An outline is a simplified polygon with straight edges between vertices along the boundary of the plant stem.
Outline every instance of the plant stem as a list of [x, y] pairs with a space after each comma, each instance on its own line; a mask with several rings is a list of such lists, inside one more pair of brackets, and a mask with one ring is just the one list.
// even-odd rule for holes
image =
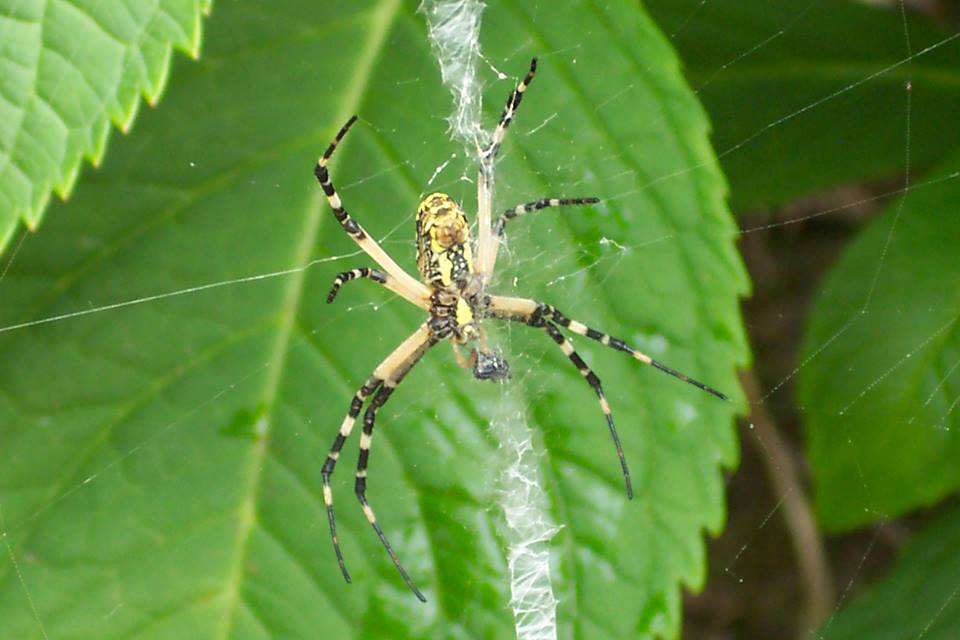
[[832, 580], [821, 536], [800, 478], [799, 471], [787, 444], [780, 435], [772, 418], [762, 402], [758, 382], [753, 372], [741, 373], [741, 382], [748, 396], [751, 408], [750, 423], [750, 439], [757, 448], [774, 493], [783, 499], [783, 517], [790, 536], [805, 595], [805, 600], [799, 636], [802, 640], [810, 636], [831, 611], [834, 597]]

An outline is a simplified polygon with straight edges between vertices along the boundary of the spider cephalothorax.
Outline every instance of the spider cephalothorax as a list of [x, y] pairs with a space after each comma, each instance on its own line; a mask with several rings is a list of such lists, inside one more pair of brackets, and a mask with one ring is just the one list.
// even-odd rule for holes
[[470, 368], [477, 379], [498, 381], [510, 378], [509, 364], [501, 356], [488, 350], [486, 337], [477, 319], [484, 314], [488, 301], [485, 297], [480, 304], [480, 296], [473, 292], [479, 289], [475, 282], [475, 268], [472, 252], [469, 222], [461, 206], [445, 193], [431, 193], [423, 199], [418, 208], [416, 218], [417, 248], [417, 263], [422, 279], [432, 290], [429, 322], [435, 334], [441, 337], [449, 337], [460, 346], [479, 341], [479, 348], [473, 348], [468, 359], [455, 350], [458, 362], [465, 368]]
[[[429, 313], [429, 318], [388, 356], [355, 394], [322, 469], [323, 495], [336, 556], [344, 578], [350, 582], [337, 536], [330, 479], [343, 446], [368, 398], [372, 398], [364, 414], [355, 484], [355, 491], [367, 518], [405, 582], [421, 601], [426, 600], [405, 571], [381, 528], [366, 498], [367, 465], [377, 411], [384, 405], [399, 383], [433, 345], [449, 338], [458, 362], [480, 380], [505, 380], [511, 375], [505, 359], [488, 348], [482, 323], [487, 320], [513, 321], [545, 331], [574, 365], [596, 394], [618, 456], [628, 496], [633, 497], [631, 478], [608, 403], [600, 381], [561, 331], [561, 327], [621, 352], [722, 399], [726, 396], [630, 347], [623, 341], [569, 318], [551, 305], [531, 299], [489, 295], [484, 291], [495, 265], [499, 245], [509, 220], [532, 211], [562, 206], [596, 204], [597, 198], [544, 198], [505, 210], [494, 224], [485, 187], [491, 176], [487, 173], [509, 126], [537, 67], [534, 58], [527, 74], [510, 95], [490, 143], [481, 153], [485, 161], [478, 176], [477, 242], [471, 242], [469, 223], [463, 209], [445, 193], [431, 193], [419, 205], [417, 215], [417, 261], [422, 283], [401, 268], [344, 208], [326, 169], [330, 157], [356, 119], [355, 115], [343, 126], [316, 165], [315, 173], [338, 222], [349, 236], [384, 270], [362, 267], [337, 274], [327, 300], [332, 303], [343, 283], [358, 278], [370, 278]], [[463, 357], [458, 348], [471, 344], [470, 358]]]

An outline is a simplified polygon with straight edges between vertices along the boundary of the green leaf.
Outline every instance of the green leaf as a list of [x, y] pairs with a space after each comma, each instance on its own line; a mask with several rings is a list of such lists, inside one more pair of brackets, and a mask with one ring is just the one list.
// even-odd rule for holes
[[960, 622], [960, 512], [955, 511], [941, 518], [911, 540], [888, 575], [853, 600], [836, 616], [827, 622], [816, 636], [828, 640], [836, 640], [870, 638], [876, 640], [919, 638], [926, 640], [949, 640], [956, 637]]
[[209, 12], [211, 0], [62, 0], [54, 2], [0, 0], [0, 254], [22, 221], [31, 230], [37, 229], [53, 188], [65, 199], [75, 184], [83, 158], [99, 165], [104, 154], [111, 122], [125, 132], [130, 130], [139, 105], [140, 94], [155, 105], [167, 81], [173, 46], [198, 56], [201, 12]]
[[[413, 215], [422, 192], [444, 189], [475, 211], [474, 168], [443, 130], [451, 105], [414, 4], [391, 0], [318, 6], [302, 1], [221, 3], [210, 24], [203, 61], [178, 64], [165, 102], [113, 149], [108, 161], [18, 254], [0, 289], [0, 509], [15, 568], [1, 552], [0, 620], [11, 638], [54, 637], [299, 638], [509, 637], [513, 631], [496, 489], [498, 468], [512, 456], [494, 442], [487, 421], [500, 402], [500, 387], [471, 379], [442, 344], [411, 372], [379, 415], [369, 471], [369, 499], [404, 563], [430, 600], [423, 606], [404, 587], [352, 495], [355, 433], [333, 478], [340, 536], [354, 583], [345, 585], [334, 560], [321, 497], [320, 468], [354, 393], [380, 361], [425, 318], [423, 313], [368, 281], [350, 284], [330, 306], [325, 295], [336, 272], [371, 263], [339, 229], [312, 174], [317, 156], [350, 113], [363, 117], [333, 158], [332, 175], [348, 208], [400, 263], [414, 272]], [[534, 432], [552, 519], [563, 527], [553, 542], [555, 587], [563, 638], [671, 637], [678, 634], [681, 584], [697, 589], [704, 579], [703, 529], [717, 533], [724, 522], [723, 473], [738, 458], [732, 417], [742, 405], [734, 371], [748, 359], [737, 303], [749, 285], [733, 244], [736, 229], [723, 202], [725, 187], [708, 145], [706, 118], [683, 82], [670, 48], [636, 3], [618, 0], [601, 12], [584, 0], [558, 3], [491, 3], [484, 16], [483, 49], [490, 64], [517, 77], [537, 54], [542, 64], [508, 137], [496, 175], [499, 208], [547, 195], [593, 195], [608, 199], [597, 208], [546, 211], [512, 223], [495, 290], [550, 300], [574, 317], [641, 344], [655, 356], [737, 397], [727, 404], [596, 343], [575, 342], [603, 380], [632, 466], [637, 497], [629, 503], [597, 398], [546, 334], [520, 325], [494, 331], [515, 372], [511, 384]], [[501, 80], [484, 64], [487, 121], [493, 125], [516, 78]], [[143, 302], [17, 329], [13, 325], [160, 295]]]
[[800, 371], [798, 395], [807, 419], [809, 447], [820, 519], [831, 529], [844, 529], [934, 503], [960, 485], [960, 437], [960, 412], [955, 411], [960, 388], [960, 272], [957, 268], [957, 240], [960, 236], [960, 172], [960, 156], [953, 157], [928, 182], [917, 186], [867, 227], [831, 271], [812, 313], [800, 362], [809, 362]]
[[915, 15], [908, 18], [910, 49], [916, 56], [909, 61], [903, 21], [898, 7], [873, 7], [861, 2], [812, 2], [808, 0], [742, 0], [738, 2], [703, 2], [699, 0], [647, 0], [646, 5], [683, 59], [687, 78], [705, 105], [715, 128], [714, 143], [732, 187], [732, 204], [735, 212], [774, 206], [811, 193], [847, 183], [895, 175], [905, 168], [908, 112], [906, 86], [910, 82], [910, 161], [915, 170], [940, 162], [960, 144], [960, 128], [942, 126], [960, 112], [960, 70], [956, 64], [960, 43], [954, 32]]

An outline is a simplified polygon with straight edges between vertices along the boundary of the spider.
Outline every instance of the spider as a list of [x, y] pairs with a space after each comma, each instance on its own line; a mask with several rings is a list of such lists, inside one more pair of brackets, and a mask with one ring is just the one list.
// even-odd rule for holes
[[[630, 474], [607, 399], [598, 378], [561, 332], [561, 327], [629, 355], [642, 362], [726, 401], [726, 395], [661, 363], [618, 339], [571, 319], [552, 305], [530, 299], [485, 294], [507, 223], [520, 215], [548, 208], [599, 203], [596, 197], [564, 198], [545, 198], [506, 209], [493, 224], [487, 186], [490, 181], [493, 161], [538, 66], [534, 57], [524, 78], [511, 93], [489, 143], [480, 150], [481, 160], [478, 181], [478, 241], [471, 242], [469, 222], [461, 206], [445, 193], [430, 193], [419, 203], [416, 219], [417, 266], [423, 281], [418, 281], [402, 269], [346, 210], [332, 182], [327, 166], [334, 152], [357, 118], [355, 114], [344, 124], [317, 163], [314, 172], [341, 227], [380, 268], [361, 267], [337, 274], [326, 301], [333, 302], [343, 284], [361, 278], [371, 279], [429, 313], [428, 319], [387, 357], [357, 391], [322, 468], [323, 495], [335, 554], [345, 581], [351, 582], [337, 536], [330, 481], [343, 446], [368, 398], [372, 397], [364, 414], [354, 490], [365, 515], [402, 578], [420, 601], [427, 602], [400, 562], [366, 498], [367, 468], [376, 416], [399, 384], [430, 348], [443, 340], [450, 340], [457, 362], [480, 380], [500, 381], [511, 377], [508, 363], [488, 346], [482, 322], [491, 319], [519, 322], [544, 331], [570, 360], [596, 394], [616, 450], [629, 499], [634, 497]], [[459, 349], [469, 347], [469, 356], [464, 356]]]

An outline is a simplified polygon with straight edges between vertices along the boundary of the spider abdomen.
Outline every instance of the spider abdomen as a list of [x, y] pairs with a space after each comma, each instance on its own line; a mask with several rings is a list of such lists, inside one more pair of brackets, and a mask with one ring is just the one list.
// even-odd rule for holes
[[466, 286], [473, 271], [473, 259], [470, 244], [469, 224], [463, 211], [451, 197], [443, 193], [434, 193], [425, 197], [418, 207], [416, 222], [417, 226], [417, 263], [423, 281], [429, 285], [442, 288], [453, 288], [462, 291]]

